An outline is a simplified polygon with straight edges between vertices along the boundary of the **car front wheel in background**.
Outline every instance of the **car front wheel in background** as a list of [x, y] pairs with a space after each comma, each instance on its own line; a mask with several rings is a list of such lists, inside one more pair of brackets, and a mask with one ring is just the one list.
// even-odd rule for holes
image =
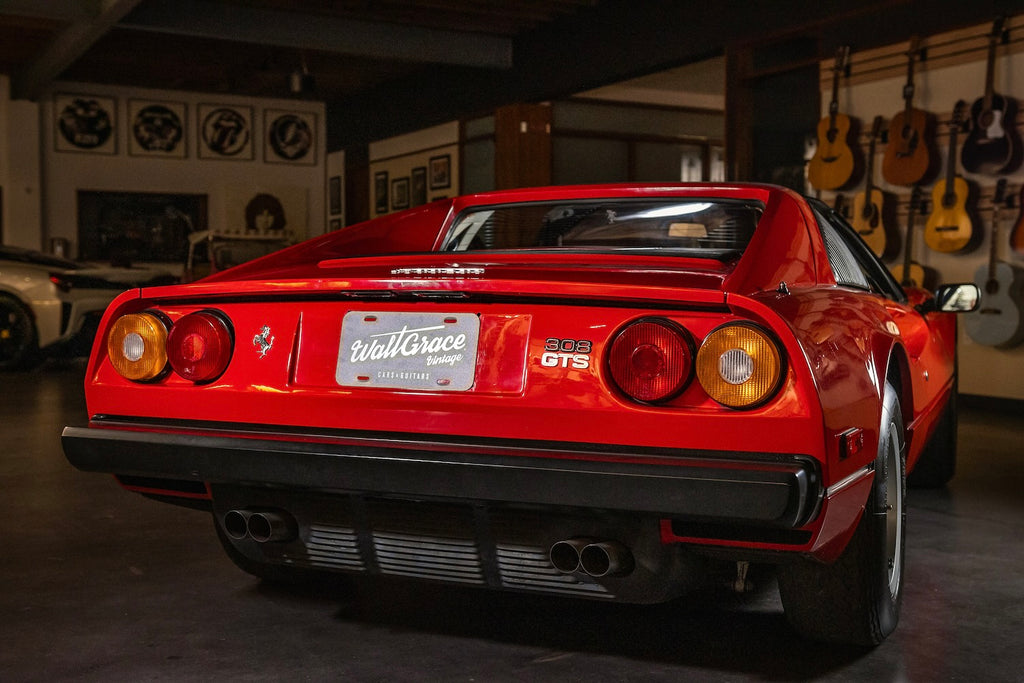
[[867, 646], [879, 645], [895, 628], [899, 618], [903, 589], [906, 514], [905, 435], [898, 397], [892, 383], [885, 384], [880, 435], [873, 486], [865, 511], [852, 538], [841, 556], [832, 564], [822, 564], [805, 558], [779, 566], [779, 589], [787, 619], [798, 632], [811, 639]]
[[36, 329], [30, 312], [19, 300], [6, 295], [0, 295], [0, 371], [24, 368], [32, 365], [39, 355]]

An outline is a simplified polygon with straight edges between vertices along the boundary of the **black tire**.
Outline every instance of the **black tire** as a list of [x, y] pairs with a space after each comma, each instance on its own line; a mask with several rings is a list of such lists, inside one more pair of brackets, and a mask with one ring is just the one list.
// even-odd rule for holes
[[903, 591], [906, 516], [905, 433], [898, 397], [892, 384], [887, 381], [884, 392], [881, 428], [873, 488], [866, 505], [866, 509], [847, 547], [834, 563], [827, 565], [805, 558], [779, 566], [779, 589], [787, 619], [798, 632], [810, 639], [863, 646], [877, 646], [894, 630], [899, 620]]
[[914, 488], [926, 489], [944, 487], [956, 473], [958, 426], [957, 390], [955, 386], [944, 409], [940, 422], [908, 478], [908, 485]]
[[16, 298], [0, 294], [0, 371], [23, 369], [32, 366], [39, 358], [38, 338], [33, 318], [29, 310]]

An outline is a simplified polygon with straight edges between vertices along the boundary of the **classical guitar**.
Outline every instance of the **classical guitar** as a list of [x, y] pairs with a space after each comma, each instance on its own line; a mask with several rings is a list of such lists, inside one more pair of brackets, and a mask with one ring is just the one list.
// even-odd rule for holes
[[1017, 204], [1019, 211], [1018, 216], [1012, 229], [1010, 242], [1013, 250], [1020, 255], [1024, 255], [1024, 185], [1022, 185]]
[[975, 275], [975, 281], [983, 293], [981, 304], [978, 310], [966, 316], [964, 321], [967, 333], [977, 343], [988, 346], [1007, 347], [1017, 344], [1024, 338], [1024, 329], [1019, 304], [1021, 289], [1021, 281], [1018, 270], [1007, 263], [998, 260], [1000, 208], [1004, 201], [1006, 180], [1000, 178], [993, 201], [993, 212], [989, 263], [978, 268]]
[[883, 126], [883, 117], [876, 116], [873, 123], [867, 159], [866, 182], [865, 190], [855, 195], [853, 204], [852, 225], [876, 255], [881, 256], [888, 250], [887, 237], [887, 228], [884, 217], [886, 198], [883, 192], [873, 182], [873, 173], [875, 154], [875, 144]]
[[1000, 174], [1012, 172], [1020, 164], [1022, 156], [1021, 141], [1013, 127], [1017, 111], [1016, 101], [1012, 98], [994, 92], [994, 70], [997, 45], [1005, 33], [1004, 21], [1001, 17], [994, 23], [989, 41], [984, 95], [973, 103], [971, 110], [971, 125], [961, 153], [961, 159], [964, 170], [973, 173]]
[[914, 67], [916, 58], [920, 53], [919, 38], [913, 37], [908, 54], [907, 81], [903, 89], [904, 109], [893, 116], [888, 127], [888, 141], [883, 158], [882, 167], [883, 178], [888, 182], [895, 185], [914, 185], [928, 178], [935, 169], [934, 138], [934, 118], [930, 113], [912, 106], [914, 91]]
[[922, 190], [920, 186], [914, 186], [909, 203], [903, 263], [893, 267], [892, 271], [894, 276], [903, 287], [921, 287], [929, 289], [934, 285], [935, 275], [933, 269], [926, 268], [912, 258], [915, 236], [915, 221], [919, 210], [921, 210]]
[[946, 165], [945, 178], [938, 180], [932, 190], [932, 209], [925, 226], [925, 241], [928, 247], [939, 252], [950, 253], [962, 250], [970, 244], [973, 237], [973, 224], [966, 205], [970, 194], [970, 187], [965, 179], [956, 173], [957, 145], [957, 137], [963, 124], [963, 116], [966, 103], [960, 100], [955, 107], [949, 127], [949, 144]]
[[817, 146], [815, 152], [808, 165], [808, 180], [812, 186], [819, 190], [833, 190], [848, 184], [852, 180], [856, 166], [854, 153], [849, 141], [852, 125], [850, 117], [838, 111], [838, 92], [840, 76], [845, 70], [849, 50], [849, 46], [843, 46], [837, 51], [833, 68], [832, 97], [829, 106], [829, 114], [820, 120], [817, 127]]

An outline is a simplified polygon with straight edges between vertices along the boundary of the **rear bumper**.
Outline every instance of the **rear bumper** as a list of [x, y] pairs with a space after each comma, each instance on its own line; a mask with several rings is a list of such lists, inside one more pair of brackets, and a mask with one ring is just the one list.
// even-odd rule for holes
[[254, 427], [241, 430], [236, 425], [157, 423], [105, 419], [93, 421], [89, 427], [65, 427], [61, 438], [66, 457], [77, 469], [150, 479], [174, 481], [271, 486], [335, 493], [346, 492], [402, 498], [581, 508], [795, 528], [813, 519], [821, 504], [823, 489], [816, 461], [808, 456], [753, 453], [727, 453], [633, 448], [591, 444], [501, 440], [364, 432], [310, 432]]

